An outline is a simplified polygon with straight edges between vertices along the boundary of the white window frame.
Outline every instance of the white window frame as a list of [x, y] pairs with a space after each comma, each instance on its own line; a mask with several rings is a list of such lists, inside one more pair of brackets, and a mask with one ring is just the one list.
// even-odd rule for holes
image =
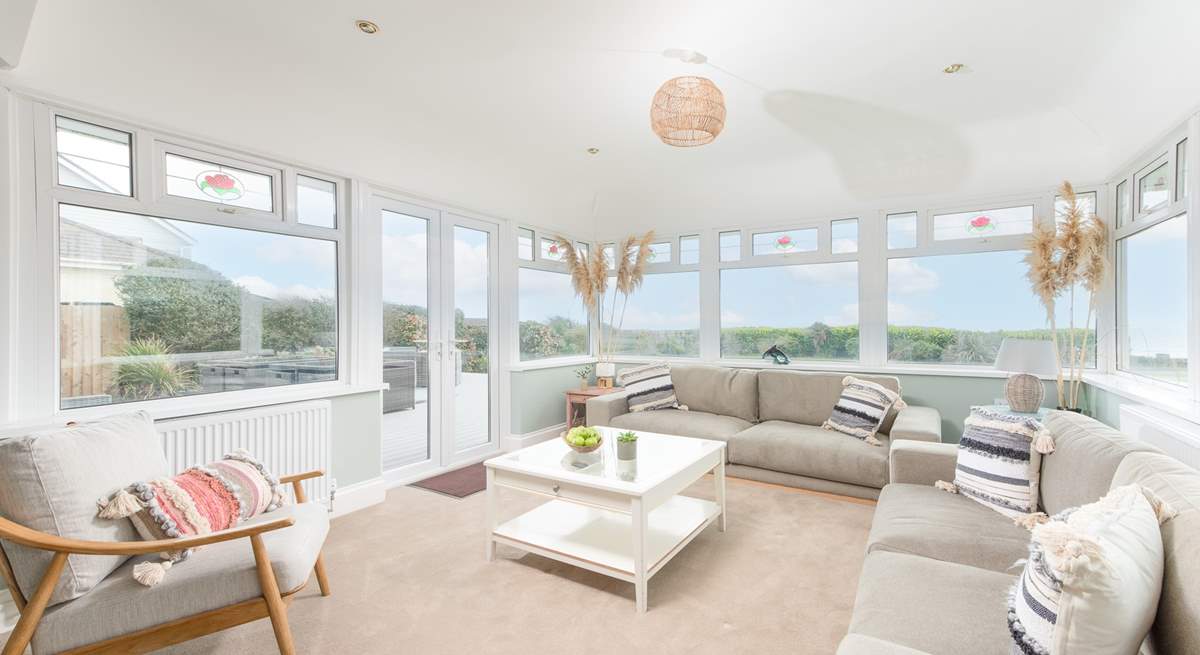
[[[1198, 142], [1192, 139], [1200, 132], [1200, 114], [1171, 131], [1144, 154], [1125, 167], [1120, 175], [1110, 180], [1105, 194], [1115, 211], [1117, 204], [1117, 188], [1123, 181], [1129, 185], [1131, 197], [1131, 219], [1127, 224], [1110, 230], [1109, 254], [1113, 273], [1108, 281], [1112, 299], [1109, 305], [1109, 356], [1105, 362], [1104, 373], [1113, 376], [1118, 384], [1146, 389], [1149, 393], [1171, 396], [1184, 395], [1193, 402], [1200, 402], [1200, 324], [1200, 301], [1196, 301], [1200, 288], [1200, 218], [1200, 194], [1195, 193], [1197, 173], [1195, 163], [1200, 157], [1191, 146], [1187, 148], [1189, 183], [1189, 196], [1181, 198], [1176, 187], [1180, 162], [1178, 158], [1178, 144], [1185, 140], [1192, 144]], [[1125, 315], [1123, 275], [1123, 264], [1118, 257], [1120, 241], [1183, 214], [1187, 214], [1187, 271], [1188, 323], [1187, 327], [1188, 379], [1187, 388], [1154, 379], [1122, 368], [1127, 354], [1122, 350], [1121, 317]], [[1169, 202], [1158, 209], [1147, 213], [1140, 212], [1140, 196], [1139, 179], [1165, 163], [1167, 167]]]
[[[858, 290], [860, 347], [858, 360], [819, 360], [813, 359], [797, 360], [791, 365], [806, 368], [826, 368], [842, 365], [859, 365], [863, 360], [863, 316], [865, 287], [863, 262], [866, 242], [866, 223], [860, 215], [844, 215], [757, 227], [740, 227], [728, 226], [712, 230], [710, 240], [717, 241], [721, 233], [740, 232], [741, 258], [737, 261], [719, 262], [719, 244], [714, 258], [715, 274], [710, 293], [702, 292], [702, 298], [710, 296], [715, 307], [715, 333], [711, 339], [712, 357], [724, 365], [733, 366], [757, 366], [759, 361], [724, 357], [721, 349], [720, 296], [720, 272], [729, 269], [752, 269], [799, 265], [853, 262], [858, 264]], [[801, 230], [817, 229], [817, 249], [812, 251], [757, 255], [753, 255], [753, 234]], [[858, 220], [858, 249], [854, 252], [836, 254], [832, 252], [832, 222], [853, 219]], [[702, 345], [706, 343], [703, 337], [705, 321], [702, 321]]]
[[[510, 271], [512, 307], [508, 320], [509, 370], [519, 371], [588, 364], [596, 361], [598, 333], [593, 315], [588, 314], [588, 333], [587, 352], [583, 354], [552, 357], [530, 360], [520, 360], [519, 276], [521, 268], [553, 272], [570, 275], [564, 261], [544, 259], [541, 254], [541, 238], [552, 239], [560, 235], [571, 240], [578, 246], [587, 246], [589, 254], [596, 244], [559, 230], [544, 228], [524, 223], [515, 223], [503, 238], [511, 247], [511, 256], [504, 257], [505, 250], [501, 249], [501, 256], [511, 265], [505, 265]], [[528, 230], [532, 233], [532, 261], [518, 257], [517, 239], [521, 229]], [[502, 295], [505, 288], [501, 287]]]
[[[20, 315], [31, 318], [14, 324], [9, 336], [15, 351], [6, 381], [12, 405], [7, 418], [14, 421], [76, 420], [136, 409], [150, 412], [155, 418], [185, 415], [364, 391], [352, 348], [351, 233], [350, 178], [328, 172], [288, 165], [225, 147], [193, 141], [179, 135], [17, 93], [12, 94], [20, 166], [14, 179], [18, 217], [25, 217], [15, 241], [17, 255], [15, 279], [28, 281], [13, 306]], [[60, 410], [59, 307], [59, 206], [63, 204], [331, 241], [336, 249], [337, 301], [337, 380], [234, 391]], [[55, 115], [60, 115], [132, 134], [133, 196], [125, 196], [60, 185], [57, 178]], [[222, 205], [172, 196], [164, 198], [165, 182], [162, 154], [167, 150], [255, 171], [276, 170], [273, 190], [276, 213], [249, 210], [221, 211]], [[328, 228], [296, 224], [293, 210], [295, 189], [283, 181], [299, 172], [336, 183], [338, 227]]]

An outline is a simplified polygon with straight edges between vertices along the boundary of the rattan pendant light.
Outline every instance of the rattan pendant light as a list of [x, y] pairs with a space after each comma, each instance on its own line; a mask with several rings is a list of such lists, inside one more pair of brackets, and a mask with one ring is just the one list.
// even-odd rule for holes
[[665, 144], [681, 147], [701, 146], [712, 142], [722, 131], [726, 117], [723, 94], [712, 81], [706, 78], [693, 76], [684, 76], [670, 79], [662, 85], [654, 96], [650, 112], [652, 130]]

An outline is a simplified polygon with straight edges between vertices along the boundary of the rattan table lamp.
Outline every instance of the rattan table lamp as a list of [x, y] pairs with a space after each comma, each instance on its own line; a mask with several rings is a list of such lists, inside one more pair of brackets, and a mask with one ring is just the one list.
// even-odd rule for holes
[[1012, 411], [1020, 413], [1033, 413], [1037, 412], [1044, 398], [1044, 386], [1039, 376], [1053, 377], [1058, 373], [1053, 342], [1048, 340], [1005, 338], [1000, 347], [994, 367], [1011, 373], [1006, 384], [1005, 392], [1009, 407]]

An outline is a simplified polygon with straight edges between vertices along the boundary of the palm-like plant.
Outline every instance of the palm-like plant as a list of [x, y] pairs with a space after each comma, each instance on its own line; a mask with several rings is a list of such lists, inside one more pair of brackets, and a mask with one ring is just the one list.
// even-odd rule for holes
[[[1062, 222], [1055, 226], [1036, 225], [1029, 242], [1029, 252], [1025, 258], [1028, 268], [1027, 277], [1034, 293], [1045, 307], [1056, 352], [1058, 374], [1056, 380], [1059, 408], [1078, 408], [1083, 372], [1087, 360], [1089, 327], [1096, 312], [1099, 294], [1109, 269], [1107, 223], [1096, 215], [1086, 216], [1070, 183], [1064, 180], [1059, 191], [1066, 204]], [[1088, 296], [1087, 316], [1081, 334], [1076, 330], [1075, 321], [1076, 289], [1081, 286]], [[1059, 336], [1056, 318], [1056, 309], [1059, 297], [1065, 297], [1069, 314], [1068, 333], [1063, 344]], [[1065, 363], [1062, 350], [1067, 345]], [[1064, 380], [1064, 364], [1067, 372]]]
[[198, 388], [195, 368], [183, 368], [169, 359], [170, 349], [164, 341], [155, 337], [131, 341], [121, 353], [122, 359], [128, 360], [118, 365], [114, 378], [117, 395], [128, 399], [141, 400], [174, 396]]
[[[611, 359], [615, 336], [621, 331], [628, 299], [644, 282], [645, 269], [652, 252], [651, 248], [654, 232], [650, 231], [639, 237], [631, 235], [619, 241], [615, 246], [614, 257], [620, 258], [611, 272], [615, 288], [611, 302], [608, 306], [610, 316], [606, 323], [603, 318], [609, 286], [610, 269], [601, 248], [592, 248], [587, 255], [579, 252], [573, 241], [561, 236], [555, 237], [571, 277], [574, 290], [581, 299], [590, 316], [596, 318], [600, 328], [598, 336], [598, 357], [601, 361]], [[618, 297], [620, 293], [621, 313], [617, 313]]]

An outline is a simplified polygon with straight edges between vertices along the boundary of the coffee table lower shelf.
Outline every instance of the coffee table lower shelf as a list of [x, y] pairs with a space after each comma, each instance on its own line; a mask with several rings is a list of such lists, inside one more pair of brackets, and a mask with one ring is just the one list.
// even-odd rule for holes
[[[630, 582], [636, 582], [634, 560], [634, 541], [632, 519], [630, 514], [559, 500], [552, 500], [498, 526], [493, 533], [494, 541]], [[719, 516], [721, 508], [714, 502], [686, 496], [677, 495], [648, 513], [645, 537], [646, 578], [651, 577], [691, 540]]]

